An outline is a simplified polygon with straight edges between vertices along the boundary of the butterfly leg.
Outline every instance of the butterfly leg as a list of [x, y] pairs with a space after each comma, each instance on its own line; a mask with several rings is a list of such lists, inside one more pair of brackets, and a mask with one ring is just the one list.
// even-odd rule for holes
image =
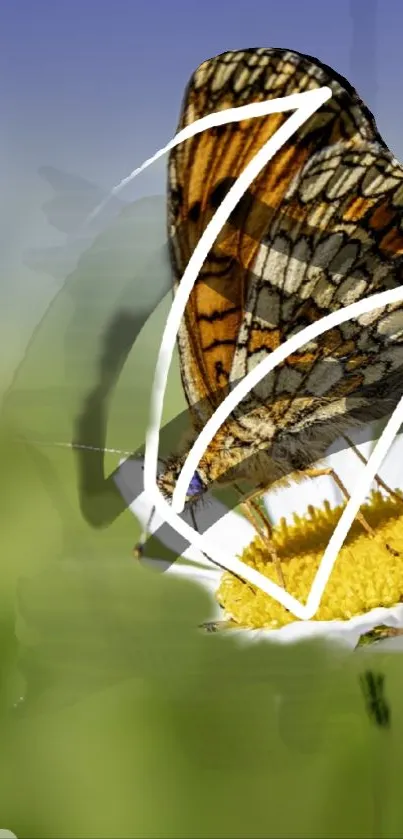
[[[267, 547], [277, 574], [280, 585], [285, 589], [285, 581], [280, 561], [273, 542], [272, 533], [272, 528], [271, 524], [254, 500], [255, 497], [262, 494], [262, 489], [246, 497], [240, 505], [241, 510], [247, 519], [252, 525], [264, 543]], [[235, 488], [242, 494], [240, 489], [235, 484]], [[256, 519], [260, 521], [260, 527], [256, 520]]]
[[[403, 504], [403, 498], [396, 492], [387, 485], [380, 476], [376, 474], [374, 477], [374, 479], [377, 485], [382, 488], [392, 497], [397, 501]], [[355, 445], [351, 439], [344, 433], [344, 438], [348, 443], [351, 448], [365, 466], [368, 462], [368, 461]]]
[[[350, 494], [342, 481], [338, 475], [332, 467], [326, 467], [318, 469], [311, 468], [304, 470], [304, 474], [310, 477], [330, 476], [334, 481], [340, 490], [347, 502], [350, 500]], [[359, 511], [356, 517], [364, 529], [371, 537], [375, 537], [375, 532], [368, 523], [363, 514]]]
[[[330, 467], [304, 470], [304, 474], [310, 477], [318, 477], [326, 475], [331, 476], [344, 496], [347, 502], [350, 500], [350, 494], [340, 478], [337, 474], [334, 469]], [[364, 529], [372, 539], [375, 535], [375, 532], [369, 524], [362, 513], [359, 511], [356, 517]], [[399, 552], [386, 543], [385, 546], [390, 553], [395, 556], [399, 556]]]

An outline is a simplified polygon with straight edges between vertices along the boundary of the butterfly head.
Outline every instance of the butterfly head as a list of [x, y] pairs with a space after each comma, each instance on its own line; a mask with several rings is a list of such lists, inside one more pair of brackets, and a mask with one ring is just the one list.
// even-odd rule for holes
[[[166, 467], [157, 480], [158, 487], [166, 499], [171, 500], [178, 480], [183, 467], [184, 459], [175, 459], [166, 464]], [[195, 501], [201, 497], [205, 492], [207, 488], [207, 482], [203, 474], [200, 470], [196, 470], [190, 482], [186, 495], [186, 501]]]

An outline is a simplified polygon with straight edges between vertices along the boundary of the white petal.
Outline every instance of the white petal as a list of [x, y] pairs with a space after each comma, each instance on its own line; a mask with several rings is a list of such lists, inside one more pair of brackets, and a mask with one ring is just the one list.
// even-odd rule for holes
[[[298, 483], [293, 483], [290, 487], [274, 490], [265, 496], [264, 502], [272, 521], [277, 524], [282, 517], [292, 524], [294, 512], [302, 517], [307, 511], [309, 504], [321, 508], [326, 499], [333, 508], [344, 501], [343, 495], [331, 477], [323, 476], [318, 478], [308, 479]], [[324, 464], [330, 466], [335, 470], [347, 489], [351, 494], [354, 488], [355, 477], [362, 470], [364, 465], [352, 449], [345, 448], [343, 441], [339, 439], [329, 449]], [[403, 435], [399, 435], [395, 440], [381, 468], [380, 475], [383, 479], [392, 489], [403, 488], [403, 470], [401, 465], [403, 461]], [[377, 441], [370, 441], [372, 428], [368, 426], [360, 430], [353, 432], [349, 435], [362, 455], [368, 460]]]
[[[361, 635], [382, 624], [394, 627], [403, 627], [403, 603], [391, 608], [377, 608], [366, 614], [344, 621], [296, 621], [278, 630], [261, 629], [257, 630], [234, 630], [229, 633], [233, 638], [234, 633], [242, 643], [255, 643], [261, 641], [268, 641], [274, 643], [293, 643], [311, 638], [325, 637], [331, 641], [351, 648], [355, 647]], [[172, 574], [198, 582], [210, 593], [212, 602], [212, 613], [205, 620], [212, 620], [222, 615], [215, 597], [222, 571], [190, 545], [177, 560], [170, 565], [166, 573]], [[206, 531], [218, 542], [233, 550], [234, 555], [240, 555], [245, 547], [249, 545], [255, 534], [253, 527], [241, 516], [233, 512], [229, 511]], [[135, 515], [144, 527], [148, 523], [152, 505], [143, 491], [132, 500], [136, 486], [138, 491], [138, 469], [142, 467], [135, 461], [122, 461], [116, 480], [117, 487]], [[372, 649], [393, 649], [398, 650], [403, 648], [403, 637], [378, 642]], [[164, 523], [159, 515], [155, 514], [150, 530], [153, 534]], [[164, 533], [172, 535], [172, 530], [165, 522]], [[171, 548], [171, 539], [167, 538], [165, 544]], [[346, 453], [338, 454], [340, 466], [341, 458]], [[218, 503], [224, 509], [222, 504], [213, 499], [212, 503]], [[399, 446], [403, 443], [400, 437]], [[301, 490], [301, 483], [297, 489]]]
[[[365, 615], [358, 616], [346, 621], [298, 621], [276, 630], [267, 629], [245, 630], [231, 630], [231, 635], [235, 633], [238, 640], [244, 644], [264, 642], [286, 644], [294, 643], [315, 638], [325, 639], [333, 644], [341, 645], [348, 649], [354, 650], [360, 637], [374, 628], [381, 625], [396, 627], [403, 627], [403, 603], [389, 609], [381, 608], [375, 609]], [[403, 636], [382, 640], [372, 646], [359, 648], [363, 653], [368, 649], [383, 650], [387, 649], [392, 651], [401, 652], [403, 648]]]

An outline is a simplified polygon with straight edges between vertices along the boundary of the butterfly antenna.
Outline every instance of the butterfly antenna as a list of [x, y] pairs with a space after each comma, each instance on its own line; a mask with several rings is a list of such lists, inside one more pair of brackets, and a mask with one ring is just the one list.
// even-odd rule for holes
[[142, 558], [144, 546], [150, 535], [150, 530], [151, 526], [156, 510], [155, 506], [153, 506], [148, 520], [146, 526], [141, 535], [139, 540], [136, 544], [133, 549], [134, 558], [138, 559]]

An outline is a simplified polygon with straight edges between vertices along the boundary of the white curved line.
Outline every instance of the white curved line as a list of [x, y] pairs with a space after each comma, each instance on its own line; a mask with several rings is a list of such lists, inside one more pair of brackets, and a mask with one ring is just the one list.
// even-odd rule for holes
[[391, 303], [400, 302], [403, 298], [403, 285], [399, 287], [375, 294], [347, 306], [322, 318], [294, 335], [274, 351], [243, 378], [219, 406], [206, 424], [190, 451], [184, 464], [176, 485], [172, 501], [172, 508], [179, 513], [183, 510], [188, 487], [202, 456], [216, 433], [229, 415], [244, 397], [267, 375], [280, 363], [303, 346], [328, 330], [349, 320]]
[[[300, 94], [300, 102], [304, 96], [305, 105], [292, 115], [263, 146], [246, 167], [231, 188], [209, 223], [192, 254], [174, 298], [167, 320], [163, 335], [157, 362], [152, 393], [149, 426], [147, 433], [144, 467], [144, 483], [145, 491], [151, 494], [157, 493], [162, 498], [156, 485], [160, 425], [169, 370], [178, 330], [191, 292], [204, 261], [226, 221], [254, 179], [274, 155], [292, 135], [324, 102], [332, 96], [332, 91], [326, 87]], [[259, 105], [266, 104], [270, 112], [276, 111], [278, 100], [270, 100]], [[251, 110], [256, 106], [250, 105]]]
[[306, 604], [307, 619], [314, 616], [319, 607], [321, 598], [334, 565], [335, 561], [371, 483], [375, 475], [378, 471], [391, 445], [396, 436], [403, 421], [403, 398], [401, 398], [361, 474], [359, 479], [327, 546], [311, 588]]

